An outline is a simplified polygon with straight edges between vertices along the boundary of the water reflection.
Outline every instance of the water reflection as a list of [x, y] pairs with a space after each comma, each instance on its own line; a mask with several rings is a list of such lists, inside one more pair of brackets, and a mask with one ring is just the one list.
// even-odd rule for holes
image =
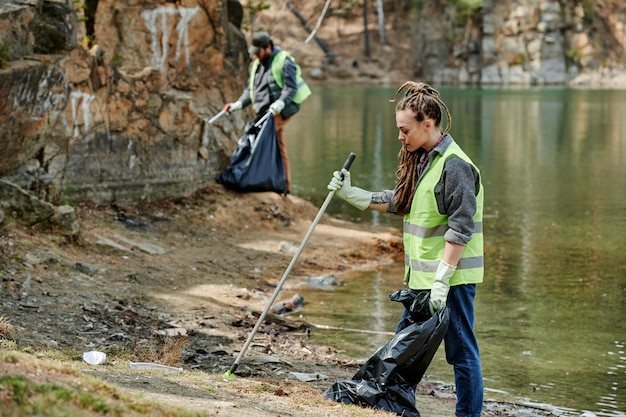
[[[624, 247], [626, 228], [626, 112], [626, 91], [596, 91], [541, 88], [513, 90], [440, 89], [453, 117], [451, 134], [480, 167], [485, 187], [485, 226], [486, 277], [477, 294], [477, 334], [481, 344], [487, 388], [576, 410], [589, 410], [599, 414], [625, 416], [626, 404], [626, 374], [624, 349], [626, 292], [626, 255]], [[399, 146], [392, 99], [395, 88], [317, 88], [298, 116], [287, 127], [286, 139], [293, 169], [293, 193], [321, 206], [332, 171], [338, 169], [351, 151], [358, 155], [351, 169], [354, 185], [375, 191], [393, 187]], [[401, 273], [391, 266], [371, 274], [362, 274], [344, 280], [345, 285], [333, 291], [318, 291], [304, 296], [313, 302], [304, 310], [311, 321], [342, 327], [394, 331], [401, 308], [388, 300], [388, 294], [399, 288]], [[366, 357], [389, 337], [333, 331], [316, 332], [348, 355]], [[400, 227], [401, 218], [376, 212], [361, 212], [335, 198], [326, 211], [353, 221]], [[430, 377], [452, 382], [452, 373], [440, 350], [429, 370]]]

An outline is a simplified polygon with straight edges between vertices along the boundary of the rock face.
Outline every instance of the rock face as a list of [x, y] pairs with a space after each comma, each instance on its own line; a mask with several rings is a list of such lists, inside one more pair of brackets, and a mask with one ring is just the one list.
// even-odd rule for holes
[[[517, 85], [560, 85], [581, 84], [576, 78], [583, 73], [589, 74], [597, 71], [623, 73], [624, 52], [626, 47], [626, 3], [618, 0], [608, 0], [593, 3], [537, 0], [521, 1], [506, 1], [484, 0], [480, 11], [464, 16], [460, 8], [426, 5], [414, 16], [416, 20], [412, 33], [411, 48], [415, 54], [415, 75], [430, 80], [435, 84], [498, 86]], [[609, 63], [621, 63], [619, 69]]]
[[55, 210], [52, 204], [37, 199], [28, 193], [6, 181], [0, 179], [0, 208], [9, 209], [16, 212], [12, 217], [19, 217], [26, 225], [34, 225], [50, 218], [55, 214]]
[[[208, 126], [206, 120], [242, 91], [249, 61], [245, 39], [241, 31], [229, 22], [226, 1], [219, 0], [170, 2], [98, 0], [94, 29], [97, 46], [89, 50], [78, 44], [73, 0], [44, 0], [33, 6], [31, 2], [5, 2], [0, 8], [0, 45], [8, 45], [8, 64], [0, 74], [0, 176], [10, 175], [11, 180], [48, 201], [138, 202], [186, 195], [210, 182], [228, 162], [244, 123], [242, 115], [223, 117], [219, 124]], [[233, 73], [243, 73], [242, 77], [232, 77]]]

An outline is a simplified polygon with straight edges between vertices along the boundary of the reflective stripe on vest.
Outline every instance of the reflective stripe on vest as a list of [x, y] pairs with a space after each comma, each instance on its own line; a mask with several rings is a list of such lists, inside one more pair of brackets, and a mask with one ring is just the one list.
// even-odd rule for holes
[[[405, 252], [405, 281], [411, 289], [430, 289], [432, 285], [439, 262], [443, 255], [445, 244], [444, 234], [449, 228], [446, 215], [439, 214], [434, 190], [441, 177], [446, 160], [452, 157], [458, 157], [471, 164], [479, 172], [477, 168], [454, 140], [443, 154], [435, 157], [429, 166], [428, 170], [420, 180], [413, 199], [410, 213], [404, 216], [403, 233]], [[483, 237], [483, 226], [482, 222], [483, 208], [483, 188], [481, 183], [476, 200], [476, 212], [474, 216], [474, 230], [472, 238], [464, 248], [456, 270], [450, 281], [450, 285], [456, 285], [482, 282], [484, 270]]]
[[[282, 90], [284, 84], [282, 76], [282, 72], [286, 58], [290, 58], [296, 67], [296, 83], [297, 89], [292, 101], [298, 104], [302, 103], [307, 98], [311, 95], [311, 90], [301, 76], [301, 67], [295, 63], [295, 59], [286, 51], [281, 50], [273, 57], [271, 65], [271, 71], [274, 82], [278, 87], [278, 91]], [[260, 63], [257, 57], [252, 64], [249, 82], [250, 99], [254, 104], [254, 80], [257, 69]], [[272, 90], [274, 86], [270, 85], [270, 90]]]

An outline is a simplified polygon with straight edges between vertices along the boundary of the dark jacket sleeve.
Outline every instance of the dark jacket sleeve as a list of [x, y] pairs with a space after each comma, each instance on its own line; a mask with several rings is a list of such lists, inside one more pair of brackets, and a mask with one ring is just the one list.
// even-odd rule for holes
[[239, 101], [242, 103], [242, 107], [244, 108], [251, 104], [250, 94], [250, 90], [247, 86], [237, 101]]

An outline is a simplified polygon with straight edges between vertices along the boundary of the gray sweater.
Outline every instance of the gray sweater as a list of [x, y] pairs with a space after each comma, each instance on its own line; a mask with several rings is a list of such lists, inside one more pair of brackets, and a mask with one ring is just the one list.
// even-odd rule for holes
[[[448, 216], [448, 229], [444, 236], [445, 240], [455, 244], [466, 245], [471, 239], [475, 228], [473, 217], [476, 211], [476, 197], [480, 188], [480, 179], [479, 174], [471, 164], [459, 158], [449, 158], [445, 163], [441, 178], [435, 187], [435, 196], [439, 212]], [[441, 142], [432, 149], [429, 154], [429, 161], [433, 160], [436, 154], [443, 154], [454, 139], [447, 133]], [[393, 204], [393, 190], [383, 190], [384, 199], [390, 202], [388, 212], [397, 214]], [[428, 171], [430, 162], [425, 167], [424, 172]], [[421, 155], [420, 160], [425, 156]]]

